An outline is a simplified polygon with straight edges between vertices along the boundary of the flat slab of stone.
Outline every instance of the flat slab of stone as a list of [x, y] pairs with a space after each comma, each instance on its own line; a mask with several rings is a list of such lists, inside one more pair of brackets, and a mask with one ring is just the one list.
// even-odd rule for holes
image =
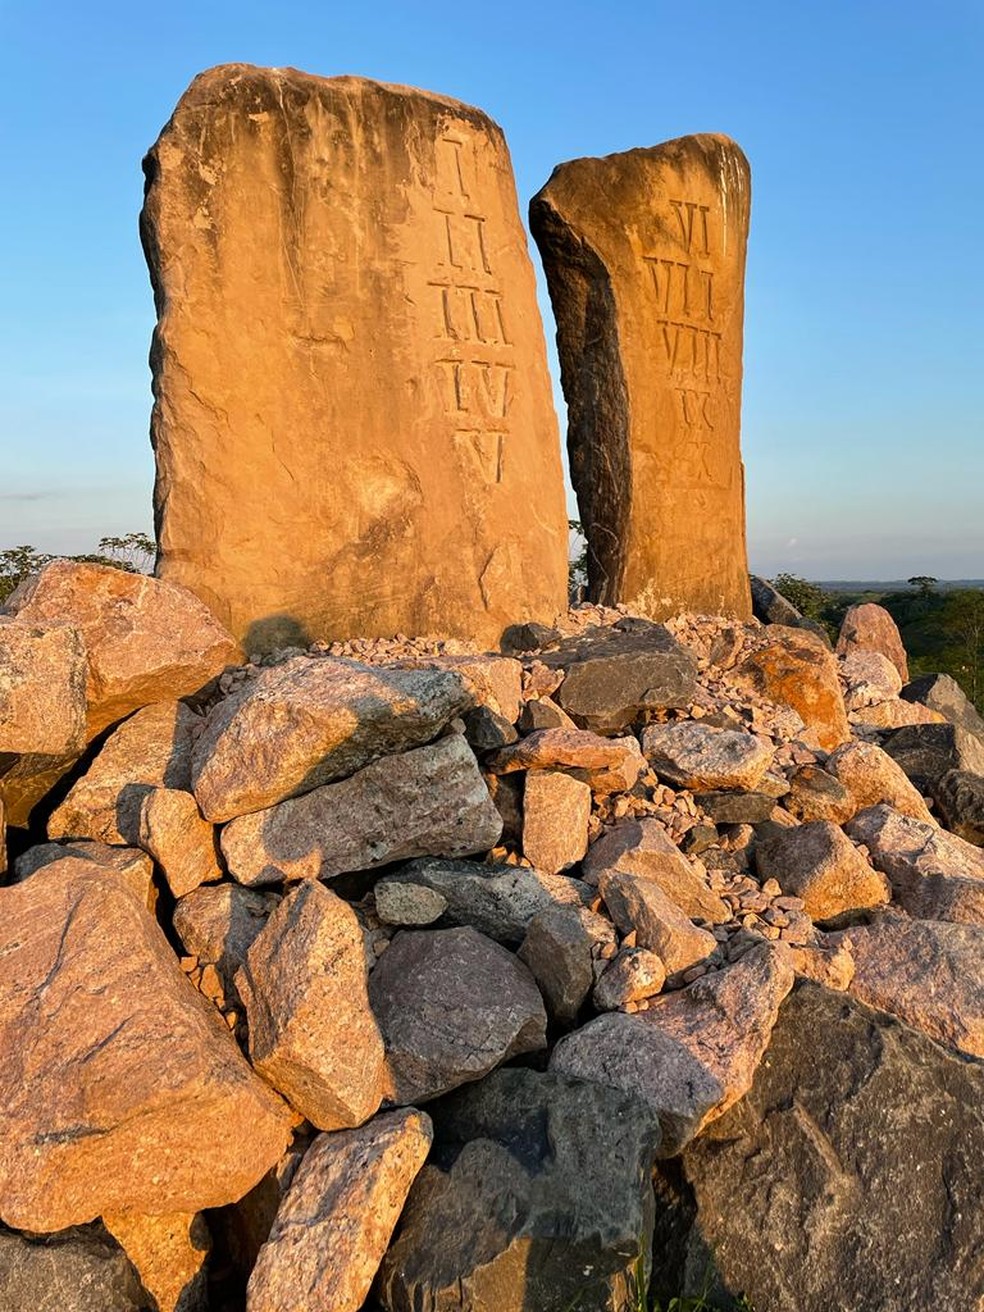
[[424, 1162], [433, 1137], [429, 1116], [412, 1108], [384, 1113], [360, 1128], [319, 1135], [308, 1150], [275, 1217], [269, 1237], [261, 1249], [248, 1285], [248, 1312], [317, 1312], [328, 1307], [334, 1312], [356, 1312], [362, 1308], [413, 1181]]
[[[984, 1067], [949, 1054], [922, 1035], [840, 993], [809, 984], [798, 987], [784, 1002], [764, 1061], [745, 1097], [686, 1150], [682, 1165], [698, 1207], [694, 1232], [704, 1253], [710, 1250], [724, 1286], [757, 1309], [829, 1312], [835, 1307], [877, 1312], [978, 1308], [984, 1298], [984, 1220], [979, 1204], [980, 1162], [984, 1156]], [[695, 1260], [690, 1294], [699, 1294], [702, 1270]]]
[[[566, 605], [568, 531], [558, 439], [534, 279], [502, 131], [480, 110], [430, 93], [353, 77], [325, 78], [240, 64], [212, 68], [193, 81], [145, 162], [148, 187], [140, 225], [159, 312], [153, 353], [160, 577], [190, 586], [253, 651], [320, 638], [442, 633], [496, 645], [506, 625], [531, 618], [549, 623]], [[536, 513], [514, 513], [531, 493]]]
[[546, 1014], [540, 993], [528, 969], [506, 949], [470, 928], [440, 930], [404, 931], [397, 934], [370, 976], [369, 999], [385, 1040], [387, 1069], [387, 1100], [402, 1105], [427, 1101], [482, 1076], [511, 1057], [542, 1049], [546, 1044]]
[[99, 866], [73, 871], [67, 879], [57, 863], [0, 892], [0, 1099], [5, 1111], [0, 1128], [0, 1216], [8, 1226], [52, 1232], [109, 1212], [191, 1212], [221, 1206], [242, 1196], [280, 1157], [290, 1137], [291, 1116], [285, 1104], [252, 1072], [218, 1014], [187, 981], [161, 931], [137, 898]]
[[622, 601], [638, 612], [660, 619], [683, 611], [751, 617], [745, 542], [744, 487], [739, 444], [745, 260], [750, 198], [750, 168], [738, 145], [722, 135], [700, 134], [600, 158], [583, 158], [560, 164], [530, 204], [531, 229], [541, 252], [557, 325], [562, 380], [569, 413], [568, 440], [571, 474], [588, 542], [589, 599], [611, 605]]
[[86, 741], [86, 704], [87, 658], [80, 630], [68, 624], [30, 623], [0, 614], [0, 753], [70, 754], [81, 751]]
[[643, 751], [658, 775], [678, 787], [699, 791], [726, 789], [755, 791], [774, 759], [774, 748], [751, 733], [714, 728], [695, 721], [686, 721], [678, 724], [649, 725], [642, 734]]
[[605, 735], [615, 735], [628, 726], [646, 708], [689, 706], [696, 684], [696, 663], [690, 653], [661, 625], [637, 621], [629, 631], [600, 627], [566, 640], [539, 657], [548, 668], [564, 670], [566, 677], [554, 697], [580, 727]]
[[353, 908], [318, 882], [308, 881], [293, 890], [277, 907], [247, 950], [245, 963], [234, 979], [246, 1007], [249, 1030], [249, 1054], [253, 1067], [317, 1128], [328, 1131], [360, 1125], [375, 1113], [382, 1098], [384, 1071], [382, 1038], [368, 1002], [366, 940]]
[[636, 820], [624, 820], [615, 825], [592, 844], [582, 864], [583, 877], [590, 884], [597, 885], [605, 872], [629, 873], [653, 880], [689, 919], [705, 919], [711, 923], [723, 923], [731, 918], [731, 910], [675, 845], [658, 821], [649, 816]]
[[[606, 738], [586, 730], [556, 727], [533, 731], [513, 745], [507, 746], [486, 761], [486, 768], [495, 773], [505, 774], [521, 770], [541, 769], [562, 770], [589, 784], [592, 792], [599, 795], [630, 790], [647, 768], [645, 759], [635, 737]], [[533, 700], [527, 707], [535, 707], [540, 704]]]
[[222, 831], [221, 848], [232, 876], [243, 885], [260, 885], [289, 880], [327, 878], [349, 871], [369, 869], [394, 861], [427, 855], [457, 857], [491, 850], [502, 832], [502, 822], [466, 740], [453, 733], [431, 745], [378, 760], [347, 779], [327, 785], [273, 807], [234, 819]]
[[203, 814], [216, 823], [256, 811], [354, 773], [381, 757], [420, 746], [434, 739], [450, 720], [472, 705], [472, 696], [455, 674], [438, 671], [392, 670], [340, 659], [301, 656], [264, 669], [212, 709], [193, 748], [192, 786]]
[[435, 1155], [414, 1182], [397, 1239], [383, 1261], [377, 1292], [387, 1312], [416, 1308], [466, 1308], [473, 1312], [496, 1312], [524, 1308], [545, 1312], [565, 1312], [569, 1309], [628, 1309], [648, 1281], [653, 1219], [651, 1167], [657, 1134], [646, 1106], [628, 1094], [558, 1074], [514, 1069], [499, 1071], [435, 1106]]

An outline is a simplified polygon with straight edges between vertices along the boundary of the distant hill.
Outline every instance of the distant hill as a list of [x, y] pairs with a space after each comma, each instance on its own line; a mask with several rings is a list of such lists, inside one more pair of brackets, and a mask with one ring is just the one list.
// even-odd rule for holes
[[[911, 591], [917, 591], [905, 579], [887, 581], [853, 580], [816, 581], [818, 586], [826, 591], [836, 593], [885, 593]], [[960, 579], [958, 580], [937, 580], [934, 584], [934, 588], [939, 591], [948, 591], [960, 589], [984, 589], [984, 579]]]

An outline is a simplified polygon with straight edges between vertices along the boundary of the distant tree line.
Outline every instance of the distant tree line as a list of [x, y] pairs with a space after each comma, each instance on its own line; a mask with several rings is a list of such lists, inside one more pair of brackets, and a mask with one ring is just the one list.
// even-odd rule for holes
[[118, 536], [107, 536], [100, 539], [95, 552], [75, 556], [61, 557], [42, 552], [29, 545], [22, 545], [0, 550], [0, 603], [4, 602], [23, 579], [40, 570], [54, 559], [62, 558], [83, 562], [107, 565], [133, 573], [147, 573], [152, 564], [156, 551], [154, 541], [146, 533], [134, 532]]

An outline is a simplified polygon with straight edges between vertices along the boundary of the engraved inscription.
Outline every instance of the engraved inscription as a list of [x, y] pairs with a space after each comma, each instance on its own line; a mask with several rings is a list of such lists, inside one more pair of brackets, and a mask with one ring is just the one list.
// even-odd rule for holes
[[473, 467], [477, 476], [486, 483], [502, 483], [503, 473], [504, 433], [492, 431], [475, 430], [457, 430], [453, 436], [454, 443]]
[[437, 298], [437, 336], [454, 341], [475, 342], [485, 345], [511, 345], [506, 329], [502, 293], [495, 290], [486, 290], [476, 286], [435, 281], [429, 284], [435, 291]]
[[677, 393], [680, 398], [683, 418], [686, 425], [690, 428], [699, 428], [714, 429], [708, 410], [711, 398], [710, 392], [689, 388], [677, 387]]
[[710, 207], [692, 201], [670, 199], [669, 204], [673, 209], [679, 225], [681, 238], [685, 250], [689, 253], [694, 253], [706, 256], [710, 255], [708, 218]]
[[470, 195], [465, 177], [465, 163], [463, 153], [467, 144], [463, 138], [448, 135], [436, 140], [436, 160], [439, 185], [441, 189], [463, 199], [468, 200]]
[[455, 270], [491, 274], [491, 268], [488, 261], [484, 231], [485, 217], [474, 214], [461, 214], [435, 208], [435, 213], [443, 218], [445, 228], [441, 263]]
[[506, 420], [512, 399], [510, 378], [515, 366], [488, 361], [474, 360], [440, 359], [436, 363], [444, 373], [448, 408], [460, 414], [468, 414], [491, 422], [490, 427], [501, 428], [502, 424], [494, 422]]

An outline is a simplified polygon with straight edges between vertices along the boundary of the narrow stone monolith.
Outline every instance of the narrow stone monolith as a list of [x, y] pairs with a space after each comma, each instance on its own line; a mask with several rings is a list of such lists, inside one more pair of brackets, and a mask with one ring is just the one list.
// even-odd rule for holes
[[323, 79], [292, 70], [227, 65], [204, 72], [191, 84], [146, 160], [146, 196], [141, 225], [158, 314], [153, 350], [158, 575], [195, 591], [253, 652], [312, 639], [439, 632], [492, 644], [516, 620], [550, 620], [566, 605], [567, 525], [558, 439], [533, 276], [502, 130], [479, 110], [426, 92], [349, 77]]
[[739, 447], [745, 255], [750, 205], [750, 173], [740, 147], [722, 135], [701, 134], [601, 158], [582, 158], [559, 165], [530, 205], [530, 226], [542, 256], [557, 323], [563, 387], [569, 410], [568, 444], [572, 477], [588, 541], [589, 598], [607, 604], [624, 603], [657, 619], [685, 610], [751, 617], [751, 603], [746, 559], [743, 470]]

